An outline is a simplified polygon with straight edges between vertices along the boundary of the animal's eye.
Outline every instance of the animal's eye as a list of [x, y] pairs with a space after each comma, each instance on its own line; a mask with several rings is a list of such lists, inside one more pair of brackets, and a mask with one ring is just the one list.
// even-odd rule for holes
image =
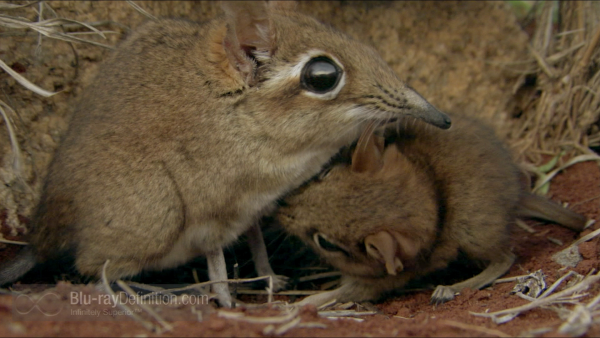
[[312, 92], [319, 94], [326, 93], [335, 89], [340, 81], [343, 71], [334, 61], [327, 57], [323, 56], [319, 56], [312, 59], [307, 62], [304, 67], [301, 74], [301, 83], [304, 88]]
[[318, 175], [318, 180], [322, 180], [326, 178], [329, 174], [331, 171], [332, 167], [329, 167], [325, 169]]
[[341, 252], [345, 253], [345, 250], [334, 244], [325, 239], [324, 236], [318, 233], [313, 234], [313, 238], [315, 242], [318, 246], [324, 250], [332, 252]]

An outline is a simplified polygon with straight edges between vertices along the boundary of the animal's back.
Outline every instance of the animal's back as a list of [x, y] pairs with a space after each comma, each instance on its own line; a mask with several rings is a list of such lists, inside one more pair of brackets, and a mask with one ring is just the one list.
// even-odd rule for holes
[[[204, 81], [211, 78], [198, 73], [198, 67], [192, 67], [189, 53], [194, 52], [210, 25], [168, 19], [145, 24], [133, 33], [103, 65], [91, 86], [81, 97], [71, 120], [69, 128], [51, 164], [41, 200], [33, 219], [30, 239], [40, 262], [66, 250], [81, 251], [82, 247], [92, 243], [98, 249], [87, 250], [90, 257], [97, 253], [100, 260], [107, 248], [114, 248], [117, 256], [141, 262], [154, 255], [159, 257], [176, 238], [186, 219], [182, 190], [174, 177], [186, 175], [172, 171], [174, 153], [186, 145], [185, 138], [192, 136], [199, 123], [210, 124], [212, 119], [192, 114], [211, 109], [211, 93]], [[166, 222], [180, 226], [164, 226]], [[136, 254], [148, 257], [135, 259]], [[83, 271], [93, 275], [97, 271]], [[113, 200], [121, 201], [116, 206]]]
[[457, 250], [462, 250], [471, 256], [486, 261], [501, 252], [508, 252], [508, 226], [514, 216], [514, 210], [519, 200], [521, 193], [518, 170], [505, 146], [495, 135], [493, 130], [479, 121], [466, 116], [455, 114], [451, 116], [454, 122], [453, 127], [445, 133], [441, 133], [418, 122], [400, 128], [398, 139], [396, 143], [401, 152], [409, 158], [422, 170], [428, 172], [434, 182], [439, 208], [440, 221], [443, 225], [435, 249], [437, 253], [432, 259], [432, 266], [445, 264], [447, 260], [456, 256]]

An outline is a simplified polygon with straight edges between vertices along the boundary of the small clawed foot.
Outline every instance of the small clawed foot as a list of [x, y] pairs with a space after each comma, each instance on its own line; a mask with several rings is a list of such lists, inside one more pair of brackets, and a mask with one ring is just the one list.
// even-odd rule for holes
[[454, 299], [455, 295], [457, 294], [453, 288], [449, 286], [438, 285], [434, 291], [431, 297], [430, 303], [436, 305], [438, 305]]
[[[289, 281], [289, 277], [281, 275], [271, 275], [273, 282], [273, 292], [277, 292], [285, 289]], [[266, 279], [267, 284], [269, 283], [268, 279], [267, 281]]]
[[228, 289], [227, 290], [217, 289], [218, 290], [213, 290], [216, 294], [216, 298], [218, 302], [218, 303], [221, 307], [230, 308], [231, 308], [232, 304], [232, 299]]

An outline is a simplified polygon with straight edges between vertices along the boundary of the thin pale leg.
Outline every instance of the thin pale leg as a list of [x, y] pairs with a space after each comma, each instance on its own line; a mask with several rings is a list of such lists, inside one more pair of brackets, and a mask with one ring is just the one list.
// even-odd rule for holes
[[500, 260], [491, 262], [481, 273], [467, 280], [448, 286], [438, 285], [432, 295], [431, 299], [431, 303], [440, 304], [453, 299], [455, 294], [466, 288], [479, 289], [491, 283], [504, 274], [509, 270], [515, 260], [515, 256], [511, 253], [503, 255]]
[[301, 301], [293, 304], [295, 305], [300, 306], [311, 304], [318, 307], [331, 301], [336, 300], [340, 301], [338, 300], [346, 295], [344, 291], [341, 286], [340, 288], [334, 290], [328, 291], [323, 292], [309, 296], [305, 298]]
[[337, 289], [316, 294], [305, 298], [296, 304], [300, 306], [311, 304], [318, 307], [335, 299], [338, 302], [344, 303], [349, 301], [358, 302], [375, 300], [380, 297], [382, 292], [394, 290], [396, 285], [399, 287], [406, 282], [404, 278], [398, 278], [395, 276], [392, 278], [377, 280], [361, 280], [363, 279], [347, 276], [343, 276], [341, 282], [341, 286]]
[[[222, 248], [220, 248], [206, 253], [209, 278], [212, 281], [227, 280], [227, 272], [224, 254]], [[227, 282], [217, 283], [212, 285], [212, 291], [217, 294], [217, 298], [221, 306], [230, 307], [232, 302], [231, 296]]]
[[272, 276], [274, 292], [278, 291], [284, 288], [287, 283], [287, 277], [276, 275], [272, 269], [269, 262], [266, 247], [260, 226], [259, 224], [255, 224], [246, 233], [248, 240], [248, 242], [258, 276]]

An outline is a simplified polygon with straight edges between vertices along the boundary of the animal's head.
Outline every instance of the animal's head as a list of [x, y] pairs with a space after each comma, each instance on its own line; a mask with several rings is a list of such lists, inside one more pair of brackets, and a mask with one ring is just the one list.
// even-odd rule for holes
[[416, 172], [411, 162], [402, 155], [393, 143], [384, 150], [384, 139], [370, 133], [372, 129], [370, 124], [359, 140], [352, 156], [351, 164], [338, 165], [323, 173], [316, 179], [302, 187], [294, 194], [288, 197], [278, 212], [278, 220], [287, 231], [301, 238], [330, 263], [344, 273], [368, 277], [382, 277], [395, 274], [412, 267], [421, 254], [429, 248], [435, 237], [437, 218], [437, 205], [431, 184], [422, 173]]
[[298, 143], [307, 142], [319, 147], [338, 138], [342, 145], [349, 143], [357, 137], [369, 121], [390, 121], [409, 116], [423, 120], [444, 130], [450, 127], [450, 118], [439, 111], [401, 80], [373, 48], [358, 42], [310, 17], [294, 11], [293, 5], [285, 1], [249, 1], [232, 2], [224, 1], [221, 6], [226, 14], [226, 24], [218, 34], [211, 38], [215, 42], [210, 48], [211, 56], [219, 66], [224, 67], [232, 83], [240, 88], [231, 92], [243, 93], [236, 104], [251, 112], [247, 119], [249, 125], [264, 132], [266, 138], [271, 133], [284, 134]]

